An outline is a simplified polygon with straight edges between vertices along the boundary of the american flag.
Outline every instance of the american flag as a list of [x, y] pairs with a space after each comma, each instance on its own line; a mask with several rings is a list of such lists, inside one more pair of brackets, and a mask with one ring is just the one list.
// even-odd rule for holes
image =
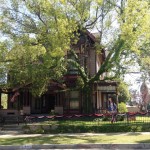
[[18, 91], [16, 91], [10, 100], [12, 102], [14, 102], [16, 100], [17, 96], [19, 96], [20, 95]]

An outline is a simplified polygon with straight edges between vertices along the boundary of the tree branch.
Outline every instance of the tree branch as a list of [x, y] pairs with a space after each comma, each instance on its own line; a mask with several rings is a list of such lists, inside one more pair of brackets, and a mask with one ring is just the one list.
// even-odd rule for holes
[[[101, 74], [105, 72], [106, 72], [113, 67], [113, 62], [117, 60], [115, 59], [118, 58], [120, 53], [122, 49], [122, 44], [123, 46], [124, 42], [123, 40], [119, 40], [119, 42], [118, 40], [112, 49], [109, 53], [106, 59], [102, 65], [101, 66], [99, 70], [94, 77], [91, 78], [89, 82], [92, 83], [95, 81], [99, 80]], [[114, 53], [115, 50], [115, 55]]]
[[71, 54], [75, 57], [75, 60], [71, 59], [67, 59], [68, 63], [70, 63], [74, 65], [78, 70], [80, 75], [84, 82], [85, 83], [87, 83], [89, 79], [88, 78], [83, 67], [80, 65], [78, 56], [76, 54], [74, 51], [75, 50], [70, 50]]

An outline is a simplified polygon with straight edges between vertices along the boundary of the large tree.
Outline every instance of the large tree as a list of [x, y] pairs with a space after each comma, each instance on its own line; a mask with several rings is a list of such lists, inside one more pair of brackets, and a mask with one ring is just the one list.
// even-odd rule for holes
[[141, 47], [141, 51], [142, 50], [140, 54], [137, 58], [140, 66], [141, 66], [141, 69], [142, 77], [141, 77], [143, 81], [145, 80], [149, 80], [150, 78], [150, 39], [146, 39], [148, 40], [146, 41], [145, 42]]
[[[6, 40], [3, 42], [7, 42], [7, 54], [4, 61], [6, 62], [5, 65], [6, 72], [9, 72], [9, 76], [14, 78], [12, 78], [9, 83], [9, 86], [16, 86], [21, 85], [23, 86], [27, 84], [32, 83], [32, 89], [36, 95], [41, 95], [46, 89], [49, 83], [50, 79], [56, 80], [61, 77], [65, 69], [65, 62], [63, 58], [70, 45], [70, 41], [72, 37], [72, 33], [76, 30], [76, 24], [74, 19], [68, 19], [66, 12], [65, 7], [61, 6], [61, 2], [57, 1], [39, 0], [29, 0], [25, 1], [19, 0], [3, 1], [1, 8], [1, 32]], [[3, 51], [3, 48], [0, 50]]]
[[91, 112], [91, 95], [92, 91], [90, 90], [93, 83], [100, 80], [101, 75], [106, 72], [112, 72], [112, 76], [109, 78], [115, 78], [122, 69], [124, 64], [126, 65], [130, 61], [128, 55], [134, 54], [138, 55], [140, 52], [139, 48], [149, 36], [148, 32], [149, 30], [149, 0], [135, 0], [137, 1], [129, 0], [55, 0], [1, 0], [1, 8], [0, 29], [3, 35], [6, 37], [7, 41], [5, 45], [7, 50], [5, 59], [2, 62], [7, 73], [7, 71], [14, 76], [14, 80], [10, 80], [12, 85], [19, 85], [17, 84], [25, 85], [28, 83], [32, 83], [33, 90], [40, 95], [45, 91], [50, 79], [57, 80], [64, 73], [66, 66], [66, 61], [63, 60], [66, 51], [70, 49], [70, 45], [75, 43], [78, 39], [79, 34], [75, 34], [79, 30], [83, 32], [87, 29], [96, 29], [99, 33], [98, 44], [96, 44], [97, 52], [101, 53], [101, 51], [105, 49], [109, 52], [104, 62], [99, 69], [96, 75], [92, 77], [89, 76], [85, 69], [78, 62], [78, 57], [72, 48], [71, 52], [75, 58], [74, 60], [68, 60], [68, 62], [73, 64], [79, 71], [83, 84], [84, 99], [85, 109], [84, 107], [85, 112]]
[[99, 15], [98, 19], [95, 24], [100, 34], [99, 41], [98, 51], [100, 51], [104, 48], [109, 52], [105, 60], [99, 69], [96, 75], [90, 78], [88, 75], [78, 62], [78, 58], [74, 51], [72, 52], [76, 58], [76, 61], [70, 60], [80, 70], [80, 74], [82, 78], [84, 83], [83, 90], [85, 98], [84, 105], [85, 103], [85, 108], [86, 112], [91, 112], [91, 104], [92, 94], [91, 96], [92, 90], [92, 85], [95, 81], [99, 81], [101, 75], [106, 72], [111, 72], [111, 76], [107, 76], [104, 80], [119, 79], [123, 73], [124, 74], [130, 69], [130, 65], [134, 65], [136, 63], [135, 58], [139, 57], [139, 54], [143, 53], [140, 48], [143, 44], [149, 37], [150, 26], [149, 22], [150, 16], [149, 9], [149, 5], [148, 1], [142, 1], [138, 0], [133, 2], [132, 0], [125, 1], [121, 0], [117, 1], [110, 1], [101, 1], [101, 6], [99, 6], [100, 10], [99, 11]]

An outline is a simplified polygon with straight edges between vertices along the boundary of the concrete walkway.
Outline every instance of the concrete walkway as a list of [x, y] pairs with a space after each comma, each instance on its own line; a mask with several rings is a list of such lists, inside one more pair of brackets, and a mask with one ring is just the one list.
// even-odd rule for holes
[[110, 135], [108, 136], [115, 135], [121, 135], [119, 136], [124, 135], [136, 135], [134, 136], [139, 135], [150, 135], [150, 132], [135, 132], [119, 133], [74, 133], [70, 134], [72, 133], [66, 134], [23, 134], [19, 131], [20, 132], [16, 131], [0, 131], [0, 138], [11, 138], [16, 137], [14, 138], [23, 137], [48, 137], [57, 136], [55, 135], [60, 136], [71, 136], [69, 137], [74, 136], [93, 136], [106, 135]]

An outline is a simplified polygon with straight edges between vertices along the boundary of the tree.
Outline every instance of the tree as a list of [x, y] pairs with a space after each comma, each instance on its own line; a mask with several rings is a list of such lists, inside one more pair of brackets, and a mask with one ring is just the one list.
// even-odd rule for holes
[[120, 81], [120, 82], [118, 86], [119, 98], [118, 96], [119, 102], [119, 103], [124, 102], [124, 103], [128, 102], [131, 98], [130, 91], [129, 93], [128, 85], [123, 82]]
[[5, 59], [7, 52], [7, 41], [6, 43], [0, 42], [0, 86], [4, 86], [6, 83], [6, 75], [7, 73], [5, 69]]
[[[75, 57], [75, 61], [70, 59], [67, 61], [71, 63], [79, 70], [80, 76], [83, 82], [84, 104], [84, 111], [88, 113], [92, 111], [91, 104], [93, 83], [99, 81], [102, 74], [106, 72], [112, 72], [112, 76], [108, 79], [116, 78], [117, 74], [113, 70], [118, 70], [118, 62], [122, 61], [122, 65], [129, 54], [134, 53], [139, 54], [139, 48], [149, 36], [147, 31], [149, 30], [149, 4], [148, 0], [138, 0], [134, 1], [130, 0], [81, 0], [25, 0], [2, 0], [1, 5], [1, 24], [0, 29], [2, 33], [8, 37], [9, 45], [7, 48], [7, 56], [5, 60], [5, 69], [16, 78], [11, 84], [16, 85], [20, 84], [24, 85], [28, 82], [31, 82], [33, 89], [36, 89], [37, 93], [42, 93], [45, 91], [50, 79], [57, 80], [64, 72], [66, 67], [66, 63], [63, 58], [66, 51], [70, 49], [70, 45], [76, 43], [80, 34], [76, 34], [79, 30], [83, 32], [87, 29], [96, 28], [99, 32], [99, 40], [96, 46], [98, 52], [101, 53], [105, 48], [109, 51], [108, 55], [95, 76], [90, 77], [86, 71], [78, 62], [78, 57], [75, 53], [74, 49], [71, 50], [72, 55]], [[55, 77], [52, 72], [57, 72]]]
[[[149, 36], [150, 35], [146, 32], [149, 31], [149, 17], [148, 1], [139, 1], [141, 0], [134, 2], [129, 0], [128, 2], [121, 0], [123, 1], [103, 1], [101, 4], [100, 8], [101, 8], [99, 13], [100, 13], [99, 19], [100, 23], [99, 27], [100, 35], [100, 46], [98, 50], [101, 51], [104, 47], [108, 49], [109, 53], [95, 76], [91, 77], [88, 76], [83, 68], [79, 66], [77, 55], [73, 54], [76, 58], [76, 62], [71, 62], [80, 70], [80, 74], [83, 80], [84, 84], [83, 90], [84, 92], [85, 99], [84, 103], [86, 108], [85, 107], [86, 112], [91, 112], [91, 104], [92, 94], [91, 96], [92, 91], [92, 87], [91, 87], [93, 83], [100, 80], [100, 76], [105, 72], [112, 72], [112, 76], [109, 77], [111, 78], [106, 78], [105, 80], [118, 78], [121, 75], [118, 76], [118, 71], [120, 75], [120, 68], [121, 69], [124, 68], [121, 72], [127, 70], [128, 69], [123, 66], [127, 66], [125, 62], [130, 62], [132, 58], [128, 57], [131, 56], [138, 55], [140, 52], [140, 47], [143, 43]], [[110, 22], [108, 27], [106, 23], [110, 20], [109, 16], [110, 14], [113, 10], [113, 14], [115, 14], [118, 26], [118, 29], [114, 30], [119, 34], [113, 34], [113, 38], [111, 35], [113, 41], [109, 40], [108, 39], [106, 44], [104, 43], [105, 37], [104, 33], [107, 31], [109, 35], [109, 29], [114, 29], [113, 24], [114, 23]], [[119, 66], [121, 62], [122, 66]]]
[[141, 52], [138, 58], [139, 65], [141, 66], [141, 72], [143, 73], [142, 76], [142, 80], [148, 80], [150, 76], [150, 68], [149, 70], [150, 64], [150, 56], [149, 58], [150, 54], [150, 42], [148, 38], [146, 42], [145, 40], [145, 42], [141, 47]]
[[126, 105], [124, 102], [120, 102], [122, 103], [119, 103], [118, 108], [119, 113], [124, 113], [128, 112]]
[[[13, 77], [13, 79], [9, 80], [9, 86], [16, 86], [21, 85], [23, 86], [27, 84], [32, 83], [32, 89], [36, 95], [40, 95], [46, 90], [49, 83], [50, 79], [56, 80], [61, 77], [65, 69], [65, 62], [63, 58], [66, 52], [70, 46], [70, 41], [73, 36], [72, 34], [76, 29], [76, 25], [73, 19], [68, 19], [65, 13], [63, 12], [65, 8], [60, 6], [60, 2], [56, 0], [50, 2], [49, 0], [42, 1], [40, 0], [32, 0], [26, 1], [16, 0], [8, 1], [3, 1], [3, 5], [1, 5], [1, 26], [0, 28], [3, 35], [7, 37], [7, 41], [2, 42], [7, 44], [7, 54], [3, 62], [5, 62], [5, 71], [8, 72], [10, 77]], [[3, 51], [3, 48], [0, 49]]]

